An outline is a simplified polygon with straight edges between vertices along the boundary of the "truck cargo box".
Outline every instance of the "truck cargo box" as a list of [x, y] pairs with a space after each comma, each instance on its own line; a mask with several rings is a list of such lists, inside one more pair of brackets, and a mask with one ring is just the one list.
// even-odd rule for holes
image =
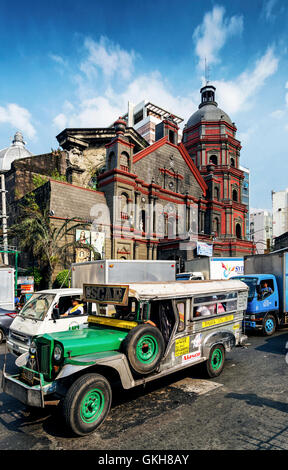
[[103, 260], [72, 264], [72, 287], [77, 287], [82, 288], [84, 283], [97, 284], [115, 283], [124, 282], [122, 283], [133, 282], [158, 281], [175, 281], [176, 277], [176, 262], [172, 261], [144, 260], [118, 260], [108, 259]]

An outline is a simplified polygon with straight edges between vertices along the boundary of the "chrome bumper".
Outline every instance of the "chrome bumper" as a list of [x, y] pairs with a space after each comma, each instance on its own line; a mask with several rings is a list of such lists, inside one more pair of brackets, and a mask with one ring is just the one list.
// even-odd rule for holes
[[44, 408], [44, 397], [43, 390], [39, 385], [32, 387], [23, 383], [18, 379], [19, 375], [13, 376], [8, 376], [3, 370], [2, 383], [3, 392], [17, 399], [21, 402], [25, 404], [30, 406]]

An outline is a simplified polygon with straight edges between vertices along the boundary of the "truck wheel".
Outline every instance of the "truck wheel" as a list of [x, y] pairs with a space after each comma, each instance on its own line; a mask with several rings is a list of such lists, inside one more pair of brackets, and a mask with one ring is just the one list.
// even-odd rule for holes
[[276, 329], [276, 321], [274, 316], [272, 315], [266, 315], [263, 321], [263, 330], [262, 328], [263, 333], [265, 336], [269, 336], [273, 335]]
[[2, 329], [0, 329], [0, 345], [5, 339], [5, 335]]
[[207, 375], [211, 378], [216, 377], [220, 375], [224, 367], [225, 357], [225, 348], [220, 344], [219, 344], [212, 347], [210, 353], [209, 358], [205, 363], [205, 371]]
[[86, 374], [77, 379], [68, 390], [63, 402], [63, 411], [65, 420], [68, 426], [76, 435], [83, 436], [96, 430], [103, 422], [107, 416], [110, 410], [112, 398], [112, 393], [110, 385], [106, 378], [98, 374], [92, 373], [94, 374]]
[[156, 369], [160, 362], [164, 354], [165, 346], [164, 340], [160, 330], [156, 327], [148, 325], [138, 325], [129, 332], [122, 344], [123, 351], [126, 355], [133, 373], [137, 376], [147, 375]]

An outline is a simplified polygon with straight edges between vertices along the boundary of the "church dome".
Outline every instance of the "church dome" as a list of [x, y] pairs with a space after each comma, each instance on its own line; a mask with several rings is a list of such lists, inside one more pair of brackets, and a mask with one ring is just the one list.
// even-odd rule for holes
[[11, 164], [16, 160], [24, 158], [34, 156], [25, 146], [25, 142], [24, 142], [22, 133], [18, 131], [15, 135], [11, 145], [8, 147], [0, 151], [0, 171], [9, 171], [11, 168]]
[[201, 96], [201, 102], [197, 111], [191, 116], [187, 122], [187, 127], [193, 126], [200, 122], [202, 119], [206, 121], [218, 121], [222, 119], [232, 125], [232, 121], [228, 115], [222, 109], [218, 108], [218, 104], [215, 101], [215, 86], [207, 85], [200, 90]]

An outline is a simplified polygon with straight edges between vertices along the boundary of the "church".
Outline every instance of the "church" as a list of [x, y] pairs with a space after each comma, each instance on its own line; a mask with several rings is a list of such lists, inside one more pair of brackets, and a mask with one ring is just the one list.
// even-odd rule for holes
[[[180, 261], [180, 265], [196, 256], [198, 244], [208, 244], [213, 250], [213, 256], [243, 256], [253, 253], [253, 244], [246, 239], [247, 207], [241, 201], [241, 191], [244, 175], [239, 166], [241, 145], [236, 136], [236, 127], [227, 114], [219, 108], [215, 99], [215, 87], [208, 84], [200, 90], [201, 98], [198, 110], [194, 112], [185, 125], [180, 143], [178, 122], [172, 114], [165, 116], [155, 129], [155, 141], [150, 144], [132, 127], [127, 126], [127, 120], [121, 117], [110, 127], [84, 129], [80, 128], [65, 129], [56, 137], [59, 143], [58, 151], [47, 154], [33, 156], [28, 154], [24, 158], [15, 160], [5, 175], [11, 221], [17, 215], [17, 208], [26, 194], [32, 191], [50, 211], [52, 224], [56, 225], [69, 218], [85, 221], [86, 228], [83, 240], [87, 238], [98, 240], [99, 257], [125, 259], [174, 259]], [[75, 251], [64, 264], [76, 260]], [[43, 184], [39, 184], [39, 177], [43, 179]], [[99, 249], [100, 238], [103, 244]]]

